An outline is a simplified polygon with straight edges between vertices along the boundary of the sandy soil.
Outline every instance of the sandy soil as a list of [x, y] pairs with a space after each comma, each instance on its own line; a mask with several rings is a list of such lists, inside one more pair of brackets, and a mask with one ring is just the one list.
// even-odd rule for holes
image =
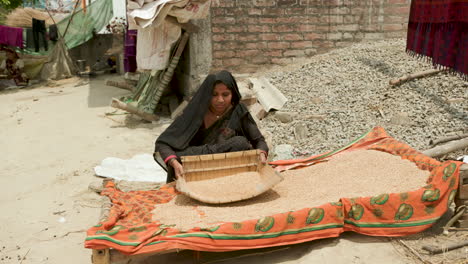
[[[88, 189], [88, 185], [97, 179], [92, 169], [105, 158], [110, 156], [128, 159], [139, 153], [152, 153], [154, 139], [164, 129], [165, 125], [145, 124], [123, 115], [105, 116], [105, 113], [115, 111], [108, 106], [111, 98], [126, 95], [128, 91], [103, 85], [107, 76], [90, 80], [73, 78], [30, 89], [0, 91], [0, 131], [1, 145], [4, 152], [0, 157], [0, 185], [4, 187], [0, 195], [0, 259], [0, 263], [90, 263], [91, 250], [83, 247], [86, 229], [97, 223], [100, 212], [99, 196]], [[399, 250], [386, 238], [373, 238], [346, 233], [342, 238], [327, 239], [283, 248], [269, 249], [270, 254], [260, 250], [229, 253], [203, 253], [201, 263], [293, 263], [397, 263], [414, 263]], [[143, 263], [192, 263], [193, 257], [190, 252], [182, 252], [140, 261]]]

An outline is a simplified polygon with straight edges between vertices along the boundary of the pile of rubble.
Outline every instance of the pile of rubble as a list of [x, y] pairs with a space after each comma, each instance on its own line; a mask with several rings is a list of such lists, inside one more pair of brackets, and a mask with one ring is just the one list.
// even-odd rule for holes
[[399, 39], [367, 43], [361, 43], [310, 58], [305, 64], [286, 67], [262, 73], [270, 82], [284, 94], [288, 100], [282, 109], [275, 113], [269, 113], [259, 124], [275, 146], [284, 144], [292, 146], [295, 156], [316, 154], [340, 148], [376, 126], [381, 126], [392, 136], [421, 151], [429, 148], [429, 141], [455, 133], [468, 133], [468, 83], [458, 76], [444, 72], [428, 77], [413, 80], [398, 86], [389, 86], [389, 81], [405, 75], [430, 69], [432, 65], [428, 62], [416, 59], [405, 53], [405, 41]]

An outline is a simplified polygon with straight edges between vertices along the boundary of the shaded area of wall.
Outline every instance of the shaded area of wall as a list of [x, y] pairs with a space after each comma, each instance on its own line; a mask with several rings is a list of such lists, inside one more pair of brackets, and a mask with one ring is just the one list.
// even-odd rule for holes
[[242, 72], [253, 71], [261, 66], [272, 64], [286, 64], [294, 62], [295, 58], [306, 57], [325, 52], [334, 48], [344, 47], [354, 42], [406, 36], [407, 23], [409, 14], [410, 0], [235, 0], [219, 0], [219, 4], [213, 3], [211, 11], [212, 51], [212, 69], [219, 69], [224, 68]]

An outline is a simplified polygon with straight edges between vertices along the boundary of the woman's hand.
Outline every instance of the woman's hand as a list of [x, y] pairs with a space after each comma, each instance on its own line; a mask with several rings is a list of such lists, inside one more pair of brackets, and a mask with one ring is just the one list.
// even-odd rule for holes
[[171, 158], [170, 164], [174, 169], [175, 173], [175, 177], [178, 179], [184, 176], [184, 170], [182, 165], [177, 159], [173, 158], [172, 160]]
[[262, 164], [266, 164], [267, 162], [267, 156], [265, 152], [260, 152], [260, 160]]

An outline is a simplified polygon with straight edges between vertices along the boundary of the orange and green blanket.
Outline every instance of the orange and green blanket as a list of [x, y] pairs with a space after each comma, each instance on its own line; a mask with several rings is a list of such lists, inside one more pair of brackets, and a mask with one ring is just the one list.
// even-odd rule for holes
[[439, 162], [388, 136], [382, 128], [377, 127], [342, 149], [305, 159], [271, 162], [280, 170], [296, 168], [328, 158], [338, 153], [360, 149], [383, 151], [414, 162], [419, 169], [429, 171], [430, 175], [425, 186], [411, 192], [382, 194], [373, 197], [345, 198], [311, 208], [304, 208], [297, 211], [283, 212], [259, 219], [248, 220], [240, 223], [229, 222], [207, 228], [195, 227], [187, 231], [178, 230], [169, 223], [162, 223], [153, 220], [152, 211], [159, 204], [166, 203], [178, 195], [173, 185], [164, 185], [156, 190], [123, 192], [117, 189], [113, 182], [109, 182], [101, 194], [106, 195], [112, 200], [112, 206], [108, 219], [91, 228], [87, 232], [85, 247], [93, 249], [113, 248], [130, 255], [161, 252], [173, 249], [186, 249], [202, 251], [227, 251], [268, 247], [300, 243], [317, 239], [335, 237], [346, 231], [352, 231], [362, 234], [374, 236], [404, 236], [420, 232], [430, 227], [443, 215], [454, 200], [459, 180], [459, 168], [462, 163], [454, 161]]

